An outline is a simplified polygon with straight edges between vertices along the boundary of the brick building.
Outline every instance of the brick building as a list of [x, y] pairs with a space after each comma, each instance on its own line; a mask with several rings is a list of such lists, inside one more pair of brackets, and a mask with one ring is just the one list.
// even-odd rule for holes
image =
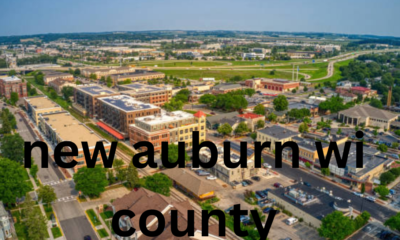
[[136, 71], [135, 68], [129, 67], [120, 67], [116, 68], [90, 68], [82, 69], [81, 71], [82, 75], [83, 75], [88, 78], [90, 77], [90, 75], [94, 74], [96, 75], [97, 79], [99, 79], [104, 76], [105, 77], [109, 76], [113, 74], [121, 74], [134, 72]]
[[165, 78], [165, 74], [161, 72], [152, 71], [144, 70], [136, 70], [138, 71], [120, 74], [116, 74], [110, 75], [116, 85], [119, 82], [130, 79], [132, 81], [148, 80], [157, 79], [161, 79]]
[[248, 87], [255, 89], [267, 89], [269, 90], [281, 92], [290, 91], [299, 87], [300, 86], [300, 82], [296, 82], [282, 79], [272, 79], [262, 78], [258, 78], [256, 79], [249, 79], [245, 81], [245, 85]]
[[19, 98], [27, 97], [27, 91], [26, 82], [21, 82], [23, 81], [19, 78], [15, 76], [10, 76], [8, 77], [4, 77], [0, 78], [0, 95], [6, 98], [6, 99], [10, 99], [12, 91], [18, 93]]
[[[129, 125], [134, 124], [136, 118], [147, 116], [151, 116], [161, 113], [161, 109], [153, 104], [145, 103], [138, 101], [132, 97], [127, 95], [118, 95], [116, 96], [102, 97], [97, 99], [99, 104], [98, 109], [98, 118], [100, 121], [98, 125], [115, 137], [120, 139], [129, 137]], [[119, 134], [115, 134], [116, 131]]]
[[142, 102], [149, 103], [153, 104], [157, 106], [162, 106], [172, 98], [172, 88], [170, 87], [166, 87], [162, 88], [149, 85], [136, 83], [131, 83], [133, 84], [122, 85], [118, 85], [118, 87], [121, 92], [121, 93], [126, 94], [131, 96], [137, 100]]
[[72, 74], [68, 73], [53, 71], [43, 71], [44, 75], [44, 77], [43, 79], [45, 84], [47, 85], [51, 82], [57, 79], [61, 79], [63, 80], [72, 82], [74, 80], [74, 76]]
[[168, 112], [159, 114], [152, 116], [141, 117], [135, 119], [135, 123], [130, 126], [129, 136], [131, 145], [141, 141], [148, 141], [152, 143], [156, 152], [161, 152], [161, 142], [167, 142], [172, 143], [185, 142], [186, 148], [191, 148], [192, 144], [192, 131], [199, 131], [199, 143], [206, 140], [206, 114], [200, 111], [194, 114], [187, 113], [182, 111], [175, 111], [173, 112]]

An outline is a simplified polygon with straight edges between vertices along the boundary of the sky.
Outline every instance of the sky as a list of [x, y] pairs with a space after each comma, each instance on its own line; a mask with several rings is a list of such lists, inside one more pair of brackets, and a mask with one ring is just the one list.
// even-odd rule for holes
[[400, 29], [398, 25], [400, 21], [400, 0], [394, 0], [234, 0], [203, 0], [199, 1], [187, 0], [63, 0], [0, 0], [0, 36], [40, 34], [45, 33], [65, 33], [119, 31], [166, 30], [231, 30], [264, 31], [311, 32], [321, 32], [355, 34], [367, 34], [400, 37]]

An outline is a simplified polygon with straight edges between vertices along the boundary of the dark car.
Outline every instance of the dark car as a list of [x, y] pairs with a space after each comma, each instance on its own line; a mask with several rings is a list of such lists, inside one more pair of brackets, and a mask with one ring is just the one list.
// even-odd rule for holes
[[283, 184], [278, 183], [274, 183], [273, 187], [274, 186], [276, 188], [284, 187], [281, 185]]
[[256, 176], [252, 176], [254, 177], [251, 177], [251, 179], [258, 182], [259, 180], [260, 182], [260, 177]]
[[303, 182], [304, 185], [310, 187], [311, 187], [311, 184], [307, 182]]
[[255, 192], [256, 194], [257, 195], [262, 198], [265, 198], [267, 196], [261, 191], [257, 191]]
[[247, 180], [243, 180], [249, 185], [252, 185], [254, 183], [250, 180], [246, 179]]
[[92, 240], [92, 238], [88, 235], [84, 237], [84, 240]]
[[56, 169], [58, 166], [56, 162], [53, 162], [53, 165]]
[[264, 213], [268, 213], [272, 210], [274, 209], [270, 207], [268, 207], [264, 209], [263, 212]]

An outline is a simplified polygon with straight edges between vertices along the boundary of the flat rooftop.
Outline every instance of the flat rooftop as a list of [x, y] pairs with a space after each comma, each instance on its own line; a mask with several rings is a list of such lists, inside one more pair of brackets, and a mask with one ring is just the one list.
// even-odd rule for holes
[[38, 110], [43, 109], [58, 108], [62, 108], [58, 104], [49, 99], [48, 97], [44, 96], [40, 96], [38, 97], [34, 97], [26, 98], [25, 100], [34, 108]]
[[1, 77], [0, 79], [6, 82], [21, 81], [21, 79], [15, 76], [8, 76], [6, 77]]
[[273, 125], [273, 126], [258, 130], [256, 131], [262, 133], [277, 139], [283, 139], [291, 137], [297, 136], [300, 134], [286, 128], [282, 127], [278, 125]]
[[72, 74], [63, 72], [53, 71], [41, 71], [43, 72], [45, 76], [64, 76], [71, 75], [72, 77]]
[[135, 111], [139, 111], [153, 109], [158, 109], [160, 108], [152, 104], [146, 103], [141, 102], [134, 99], [133, 97], [125, 95], [116, 95], [118, 96], [102, 97], [97, 100], [99, 100], [109, 105], [124, 111], [127, 112]]
[[98, 85], [83, 85], [85, 86], [81, 86], [77, 87], [77, 89], [86, 93], [93, 96], [106, 95], [115, 93], [117, 93], [112, 90], [108, 89], [107, 89]]
[[68, 113], [63, 111], [62, 113], [50, 114], [46, 114], [41, 116], [46, 120], [46, 122], [50, 125], [63, 141], [69, 141], [73, 142], [77, 145], [78, 149], [82, 148], [81, 142], [85, 141], [88, 142], [89, 147], [95, 146], [96, 142], [103, 141], [108, 143], [107, 141], [97, 135], [86, 126], [80, 122]]
[[117, 86], [122, 90], [126, 90], [127, 93], [131, 92], [134, 93], [147, 93], [154, 92], [158, 91], [169, 90], [169, 89], [153, 86], [144, 84], [137, 83], [133, 83], [131, 84], [121, 85]]
[[304, 109], [302, 108], [309, 109], [314, 109], [319, 107], [318, 105], [314, 104], [305, 103], [297, 102], [291, 102], [290, 104], [289, 102], [288, 108], [289, 110], [297, 108], [295, 109]]
[[154, 125], [162, 123], [166, 123], [185, 119], [194, 118], [193, 114], [188, 113], [183, 111], [176, 111], [172, 112], [162, 112], [162, 113], [155, 116], [147, 116], [143, 117], [135, 118], [135, 122], [139, 121], [150, 125]]

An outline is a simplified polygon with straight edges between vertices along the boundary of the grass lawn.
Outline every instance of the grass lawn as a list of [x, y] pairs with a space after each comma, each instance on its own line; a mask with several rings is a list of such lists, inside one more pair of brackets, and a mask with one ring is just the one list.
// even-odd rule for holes
[[161, 70], [157, 70], [164, 73], [169, 76], [172, 75], [175, 77], [187, 78], [192, 79], [197, 79], [205, 77], [212, 77], [218, 80], [222, 80], [220, 79], [226, 80], [231, 78], [235, 76], [240, 76], [244, 79], [255, 77], [273, 78], [292, 79], [292, 72], [286, 72], [276, 71], [274, 75], [271, 75], [270, 72], [272, 70], [261, 70], [257, 69], [241, 70], [232, 70], [229, 68], [222, 70], [223, 69], [217, 70]]
[[247, 65], [258, 65], [265, 64], [263, 65], [280, 64], [287, 64], [295, 62], [299, 62], [300, 63], [308, 60], [296, 59], [293, 59], [285, 61], [283, 60], [278, 60], [274, 61], [262, 60], [256, 61], [258, 60], [250, 61], [225, 61], [230, 63], [234, 66]]
[[112, 218], [113, 216], [113, 212], [111, 211], [104, 211], [104, 212], [100, 214], [103, 220], [106, 221], [108, 219]]
[[[154, 67], [155, 64], [159, 67], [205, 67], [216, 66], [227, 65], [227, 62], [211, 61], [204, 61], [192, 60], [194, 61], [186, 60], [169, 60], [165, 61], [139, 61], [139, 66], [149, 66]], [[135, 62], [131, 64], [135, 65]]]
[[104, 229], [101, 229], [97, 230], [98, 233], [101, 238], [108, 237], [109, 235], [107, 231], [103, 228]]
[[90, 220], [94, 226], [98, 226], [102, 224], [101, 223], [99, 219], [98, 218], [98, 217], [93, 209], [90, 209], [86, 211], [87, 215], [88, 215]]
[[344, 61], [340, 62], [336, 62], [334, 65], [334, 72], [332, 76], [332, 77], [326, 79], [315, 81], [312, 82], [314, 83], [321, 83], [329, 81], [336, 81], [340, 80], [343, 76], [341, 74], [340, 67], [343, 66], [347, 66], [351, 61], [352, 63], [353, 59], [351, 59]]
[[28, 237], [28, 232], [26, 227], [23, 223], [19, 222], [20, 223], [15, 223], [14, 225], [17, 236], [19, 240], [26, 240], [30, 239]]
[[52, 234], [55, 239], [61, 237], [62, 235], [62, 233], [59, 227], [53, 227], [52, 229], [51, 227]]

